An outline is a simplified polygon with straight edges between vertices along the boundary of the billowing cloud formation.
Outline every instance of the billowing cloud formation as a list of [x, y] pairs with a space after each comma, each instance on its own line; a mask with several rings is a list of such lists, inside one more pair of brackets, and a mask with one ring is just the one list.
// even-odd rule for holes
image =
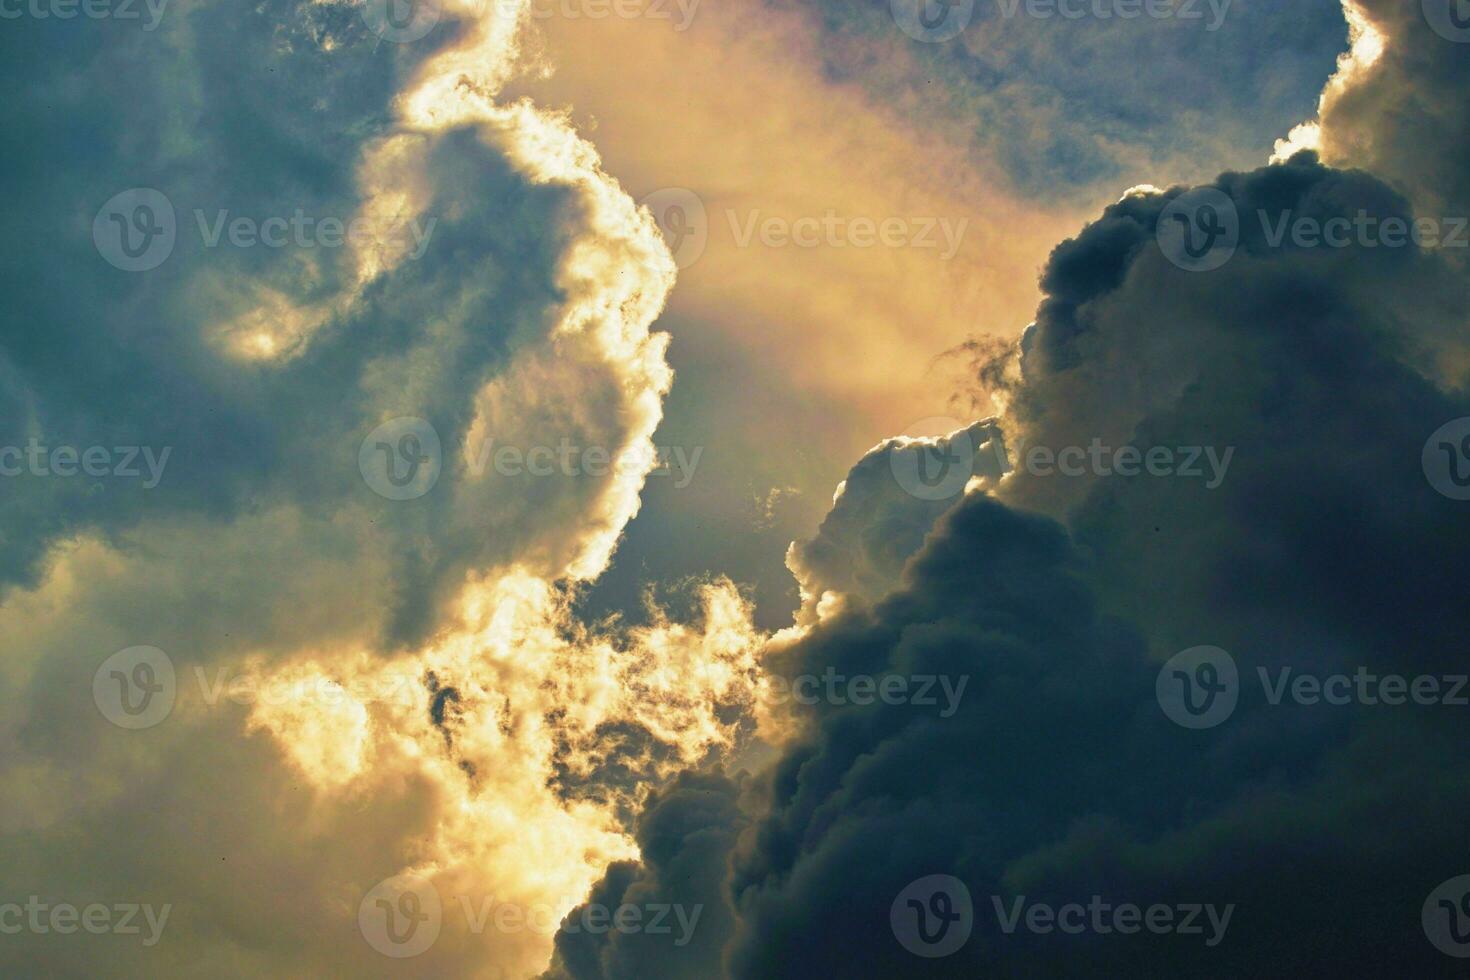
[[[6, 482], [0, 677], [5, 901], [170, 907], [164, 941], [29, 929], [0, 942], [0, 972], [21, 975], [371, 975], [392, 962], [373, 942], [374, 886], [406, 874], [438, 895], [437, 942], [404, 965], [404, 975], [525, 976], [544, 968], [556, 922], [610, 861], [637, 854], [625, 820], [656, 782], [734, 748], [748, 724], [753, 656], [746, 603], [727, 581], [701, 586], [697, 622], [588, 629], [569, 612], [579, 586], [604, 568], [654, 460], [651, 439], [670, 380], [662, 336], [648, 331], [673, 282], [674, 264], [656, 229], [561, 117], [496, 95], [516, 66], [524, 3], [448, 3], [430, 34], [407, 42], [357, 4], [180, 5], [145, 34], [125, 23], [32, 18], [7, 26], [3, 70], [16, 96], [0, 112], [35, 143], [3, 164], [18, 207], [4, 216], [9, 316], [0, 357], [0, 444], [46, 452]], [[57, 448], [146, 447], [159, 465], [149, 481], [79, 472]], [[130, 731], [139, 704], [172, 709]]]
[[[567, 980], [574, 977], [627, 977], [654, 976], [671, 980], [702, 980], [730, 936], [732, 917], [723, 888], [725, 859], [743, 820], [737, 808], [738, 785], [720, 775], [685, 773], [651, 800], [639, 823], [638, 836], [641, 861], [615, 864], [582, 905], [569, 916], [558, 936], [556, 956], [544, 980]], [[653, 931], [652, 916], [648, 916], [650, 929], [591, 931], [581, 928], [583, 911], [596, 906], [610, 910], [631, 906], [640, 910], [670, 907], [667, 932]]]
[[[0, 664], [3, 900], [168, 909], [164, 941], [30, 928], [0, 941], [0, 967], [15, 974], [528, 976], [587, 977], [1038, 975], [1327, 968], [1444, 970], [1417, 921], [1425, 895], [1454, 874], [1465, 795], [1464, 727], [1451, 707], [1271, 706], [1256, 692], [1216, 729], [1184, 731], [1155, 700], [1160, 662], [1187, 646], [1225, 646], [1245, 679], [1267, 671], [1459, 673], [1466, 583], [1451, 543], [1465, 539], [1467, 512], [1424, 482], [1419, 453], [1431, 431], [1464, 414], [1463, 267], [1447, 250], [1272, 243], [1281, 221], [1413, 217], [1461, 196], [1457, 123], [1406, 124], [1461, 50], [1423, 25], [1366, 2], [1387, 48], [1323, 104], [1322, 152], [1215, 182], [1243, 228], [1234, 256], [1208, 273], [1180, 269], [1156, 243], [1181, 192], [1133, 192], [1055, 251], [1015, 371], [996, 370], [1014, 473], [1001, 480], [995, 424], [882, 443], [854, 468], [822, 531], [790, 556], [808, 599], [798, 623], [758, 648], [748, 603], [729, 581], [702, 582], [690, 623], [653, 611], [640, 627], [580, 623], [572, 611], [636, 510], [669, 377], [662, 336], [648, 332], [673, 282], [673, 264], [654, 227], [561, 116], [500, 95], [517, 68], [524, 4], [452, 2], [428, 36], [404, 44], [376, 36], [372, 11], [334, 2], [237, 7], [198, 2], [140, 35], [117, 23], [29, 19], [6, 34], [7, 121], [36, 145], [1, 162], [19, 205], [3, 217], [13, 311], [0, 346], [3, 445], [153, 450], [150, 481], [63, 475], [64, 457], [6, 481]], [[1006, 934], [990, 903], [1090, 901], [1204, 903], [1232, 910], [1218, 937]], [[971, 943], [944, 960], [914, 959], [891, 928], [909, 882], [936, 873], [964, 881], [978, 910]], [[1090, 451], [1093, 444], [1221, 453], [1213, 486], [1184, 474], [1040, 473], [1025, 452]], [[230, 221], [291, 223], [298, 212], [367, 225], [367, 239], [248, 245]], [[975, 485], [928, 497], [962, 439], [987, 453]], [[162, 235], [160, 195], [176, 218], [170, 255], [136, 273], [132, 234]], [[628, 909], [668, 930], [588, 928], [588, 916]], [[627, 465], [554, 462], [565, 444]], [[172, 711], [130, 731], [155, 702]], [[1366, 139], [1417, 139], [1412, 153]]]
[[[945, 401], [956, 387], [933, 357], [974, 334], [1011, 340], [1037, 306], [1036, 274], [1051, 248], [1128, 185], [1145, 177], [1159, 184], [1207, 179], [1228, 166], [1254, 167], [1273, 138], [1310, 113], [1347, 31], [1335, 4], [1232, 2], [1217, 30], [1208, 0], [1157, 18], [1128, 3], [1019, 4], [979, 0], [964, 34], [941, 44], [919, 42], [899, 28], [889, 1], [729, 0], [692, 4], [646, 0], [616, 7], [540, 0], [549, 72], [511, 83], [587, 125], [607, 165], [636, 197], [666, 187], [690, 188], [703, 202], [688, 224], [705, 250], [690, 249], [662, 323], [673, 336], [668, 357], [679, 372], [659, 435], [664, 444], [705, 447], [699, 480], [677, 493], [656, 479], [592, 600], [601, 608], [632, 608], [644, 582], [720, 570], [752, 589], [761, 625], [779, 630], [799, 599], [780, 557], [791, 540], [812, 536], [847, 468], [871, 446], [925, 416], [963, 414]], [[900, 220], [937, 216], [963, 239], [950, 261], [939, 229], [931, 236], [940, 248], [766, 245], [758, 225], [826, 218]]]
[[[1341, 248], [1274, 238], [1282, 223], [1434, 218], [1465, 177], [1455, 124], [1431, 131], [1401, 102], [1382, 133], [1415, 132], [1384, 174], [1325, 166], [1310, 152], [1250, 173], [1224, 173], [1211, 189], [1239, 217], [1240, 239], [1229, 259], [1209, 271], [1189, 271], [1160, 248], [1184, 190], [1133, 192], [1056, 250], [1041, 280], [1046, 297], [1018, 352], [1019, 381], [1003, 390], [1013, 473], [991, 493], [973, 492], [942, 514], [885, 599], [847, 604], [768, 645], [764, 664], [777, 676], [967, 677], [965, 694], [952, 716], [912, 701], [817, 699], [770, 770], [746, 786], [724, 870], [733, 939], [706, 962], [704, 976], [998, 976], [1241, 975], [1299, 970], [1450, 975], [1456, 965], [1427, 939], [1420, 911], [1440, 883], [1464, 873], [1459, 816], [1470, 801], [1463, 707], [1350, 699], [1348, 704], [1270, 702], [1280, 676], [1432, 676], [1446, 695], [1466, 672], [1467, 579], [1455, 545], [1470, 535], [1470, 512], [1426, 480], [1423, 447], [1444, 424], [1470, 415], [1462, 366], [1466, 277], [1453, 250], [1352, 236]], [[1380, 69], [1360, 75], [1363, 106], [1427, 99], [1463, 52], [1417, 19], [1393, 17]], [[1170, 719], [1157, 685], [1165, 660], [1203, 645], [1225, 649], [1238, 672], [1234, 712], [1211, 727], [1189, 730]], [[905, 889], [932, 874], [958, 878], [973, 900], [970, 941], [944, 958], [920, 959], [900, 942]], [[1198, 932], [1114, 929], [1110, 907], [1197, 906]], [[1027, 909], [1083, 906], [1082, 929], [1028, 929]], [[1328, 117], [1322, 145], [1377, 124], [1374, 108]], [[608, 978], [638, 974], [605, 958], [572, 976]], [[1211, 448], [1224, 464], [1213, 481], [1197, 476]], [[1132, 476], [1116, 472], [1122, 446], [1138, 453]], [[832, 542], [793, 551], [806, 569]], [[859, 481], [887, 451], [882, 448], [853, 471]], [[934, 920], [959, 906], [918, 903]]]
[[978, 422], [962, 429], [946, 420], [933, 420], [942, 431], [890, 439], [866, 455], [838, 488], [831, 510], [814, 539], [792, 545], [787, 562], [801, 586], [805, 608], [821, 604], [825, 596], [843, 596], [876, 602], [898, 586], [907, 560], [919, 550], [938, 516], [952, 508], [971, 479], [996, 481], [1005, 471], [1006, 455], [997, 426]]
[[1470, 123], [1442, 93], [1462, 90], [1470, 74], [1470, 60], [1463, 56], [1467, 36], [1459, 6], [1440, 2], [1399, 3], [1394, 0], [1353, 0], [1363, 17], [1384, 40], [1382, 58], [1376, 59], [1363, 82], [1329, 92], [1322, 109], [1323, 149], [1329, 162], [1343, 161], [1366, 168], [1409, 193], [1424, 213], [1464, 215], [1470, 198], [1470, 176], [1460, 162], [1470, 137]]

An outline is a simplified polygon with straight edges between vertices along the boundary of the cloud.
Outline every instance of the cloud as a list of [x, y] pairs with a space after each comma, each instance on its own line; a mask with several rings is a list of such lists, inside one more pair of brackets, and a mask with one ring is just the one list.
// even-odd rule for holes
[[[1446, 192], [1454, 141], [1425, 137], [1421, 152], [1451, 151], [1399, 181], [1324, 165], [1311, 153], [1210, 183], [1241, 219], [1235, 254], [1211, 271], [1190, 271], [1165, 256], [1158, 231], [1187, 189], [1130, 193], [1056, 249], [1041, 279], [1045, 296], [1010, 369], [985, 372], [1002, 389], [1013, 474], [930, 515], [927, 535], [893, 532], [888, 508], [837, 504], [819, 540], [793, 549], [793, 568], [812, 581], [846, 583], [863, 595], [769, 643], [762, 662], [775, 675], [967, 676], [966, 694], [951, 719], [916, 704], [820, 700], [802, 712], [773, 764], [746, 785], [725, 881], [737, 919], [732, 941], [705, 962], [706, 976], [1107, 976], [1141, 972], [1232, 974], [1300, 968], [1443, 973], [1449, 961], [1424, 938], [1419, 908], [1439, 883], [1458, 874], [1456, 814], [1466, 805], [1464, 725], [1455, 707], [1271, 703], [1260, 674], [1462, 676], [1466, 575], [1451, 542], [1465, 539], [1470, 517], [1424, 478], [1424, 441], [1448, 421], [1470, 415], [1461, 371], [1464, 265], [1446, 250], [1352, 239], [1340, 249], [1272, 241], [1266, 230], [1294, 220], [1421, 218]], [[1006, 932], [994, 907], [1026, 903], [1211, 904], [1233, 914], [1219, 945], [1186, 935]], [[1026, 447], [1088, 447], [1094, 440], [1112, 447], [1234, 448], [1233, 463], [1216, 487], [1172, 474], [1042, 473], [1018, 462]], [[1240, 702], [1226, 722], [1199, 732], [1173, 724], [1157, 697], [1159, 670], [1174, 653], [1205, 644], [1228, 650], [1241, 676]], [[906, 886], [936, 873], [959, 878], [974, 901], [973, 937], [949, 958], [920, 960], [902, 946], [889, 918]], [[1457, 51], [1423, 35], [1390, 30], [1383, 66], [1455, 58]], [[854, 469], [849, 488], [871, 484], [878, 453]], [[1362, 75], [1367, 105], [1380, 78], [1399, 84], [1386, 68]]]
[[[1202, 735], [1173, 727], [1154, 701], [1158, 663], [1187, 644], [1220, 643], [1253, 668], [1453, 671], [1466, 625], [1455, 549], [1466, 520], [1419, 472], [1422, 441], [1464, 405], [1463, 263], [1439, 250], [1274, 247], [1254, 218], [1412, 217], [1458, 196], [1455, 121], [1417, 129], [1403, 120], [1419, 87], [1455, 76], [1423, 30], [1366, 3], [1390, 47], [1323, 108], [1321, 152], [1370, 170], [1326, 167], [1310, 154], [1214, 182], [1247, 223], [1236, 256], [1208, 274], [1181, 270], [1158, 251], [1157, 227], [1181, 191], [1132, 193], [1055, 251], [1041, 281], [1044, 299], [1014, 365], [993, 372], [1005, 418], [881, 443], [858, 462], [820, 531], [790, 554], [808, 601], [797, 624], [767, 641], [739, 587], [715, 575], [694, 582], [690, 617], [653, 607], [641, 622], [583, 622], [576, 611], [638, 509], [672, 377], [659, 318], [676, 272], [658, 229], [565, 116], [508, 88], [518, 72], [540, 68], [524, 4], [456, 1], [417, 43], [380, 39], [356, 4], [272, 2], [247, 9], [205, 0], [172, 9], [154, 32], [62, 35], [77, 24], [30, 18], [7, 35], [5, 122], [33, 141], [0, 163], [17, 206], [1, 217], [11, 311], [0, 348], [0, 446], [170, 450], [156, 479], [6, 476], [0, 568], [0, 778], [7, 787], [0, 897], [170, 906], [162, 943], [30, 931], [0, 943], [0, 963], [14, 973], [150, 975], [505, 975], [596, 976], [908, 975], [922, 968], [892, 940], [890, 904], [914, 878], [947, 872], [987, 895], [1234, 902], [1241, 910], [1217, 961], [1233, 973], [1306, 949], [1314, 965], [1434, 967], [1412, 915], [1459, 841], [1463, 726], [1445, 713], [1299, 713], [1246, 702], [1227, 726]], [[697, 78], [703, 105], [744, 106], [773, 154], [761, 175], [798, 202], [821, 196], [873, 217], [984, 206], [989, 222], [942, 273], [904, 256], [818, 252], [775, 263], [716, 247], [723, 275], [692, 275], [687, 318], [749, 321], [748, 363], [798, 362], [789, 375], [871, 420], [914, 393], [933, 339], [981, 309], [1002, 323], [1031, 303], [1018, 199], [963, 165], [965, 148], [873, 128], [895, 114], [847, 91], [842, 119], [804, 91], [822, 73], [760, 48], [794, 21], [732, 14], [722, 27], [767, 26], [727, 55], [751, 90]], [[902, 484], [924, 456], [999, 445], [1013, 445], [1232, 445], [1230, 477], [1213, 489], [1177, 479], [1060, 478], [979, 465], [970, 491], [932, 500]], [[1196, 961], [1194, 947], [1153, 939], [1129, 946], [1000, 936], [993, 925], [935, 975], [1025, 966], [1040, 976]], [[919, 703], [824, 701], [780, 711], [758, 701], [776, 680], [828, 673], [966, 681], [949, 714]], [[388, 963], [365, 922], [376, 887], [407, 877], [437, 895], [436, 941], [418, 957]], [[106, 203], [135, 187], [162, 194], [176, 219], [169, 255], [142, 273], [108, 249]], [[109, 657], [142, 646], [163, 651], [166, 718], [132, 731], [104, 701]], [[573, 444], [644, 462], [595, 473], [508, 476], [483, 464], [491, 440], [525, 450]], [[587, 904], [700, 908], [684, 945], [651, 933], [573, 931]], [[238, 244], [229, 220], [293, 222], [311, 216], [317, 238], [280, 247]], [[743, 206], [748, 159], [729, 157], [710, 172], [710, 206]], [[666, 79], [686, 64], [651, 42], [626, 77]], [[322, 218], [366, 224], [368, 240], [327, 245]], [[617, 125], [607, 141], [622, 162], [646, 129]], [[695, 134], [729, 127], [729, 109], [689, 118]], [[711, 162], [694, 136], [672, 150], [682, 165]]]
[[[170, 11], [155, 33], [52, 44], [63, 24], [29, 18], [8, 36], [5, 76], [24, 94], [2, 111], [36, 143], [5, 163], [19, 209], [4, 220], [15, 314], [5, 326], [0, 444], [170, 449], [158, 484], [30, 472], [5, 481], [4, 702], [5, 848], [26, 854], [0, 874], [0, 893], [57, 902], [148, 902], [173, 908], [162, 942], [144, 949], [118, 936], [7, 935], [0, 958], [9, 973], [254, 976], [381, 971], [384, 961], [358, 925], [359, 905], [379, 881], [410, 873], [439, 890], [446, 914], [437, 943], [407, 967], [417, 975], [524, 976], [545, 966], [554, 924], [610, 862], [637, 853], [623, 821], [657, 780], [735, 748], [747, 730], [753, 657], [748, 606], [729, 582], [704, 582], [690, 621], [586, 627], [570, 611], [580, 588], [604, 569], [620, 532], [636, 512], [670, 378], [663, 335], [651, 333], [676, 271], [656, 228], [561, 116], [498, 94], [518, 62], [524, 4], [446, 4], [436, 31], [412, 44], [378, 38], [357, 5], [276, 3], [249, 9], [202, 3]], [[171, 250], [151, 271], [126, 272], [92, 236], [98, 208], [131, 185], [162, 193], [176, 218]], [[110, 723], [93, 678], [113, 653], [142, 646], [158, 648], [171, 666], [166, 717], [137, 732]], [[489, 440], [519, 447], [593, 446], [631, 465], [515, 477], [479, 465]], [[262, 245], [227, 230], [237, 218], [258, 229], [298, 217], [391, 229], [419, 229], [420, 236]], [[543, 929], [500, 929], [469, 913], [490, 903], [548, 912]], [[163, 207], [120, 217], [160, 220]]]
[[[510, 89], [566, 109], [594, 138], [608, 168], [639, 198], [665, 187], [689, 188], [704, 202], [708, 240], [701, 258], [683, 269], [663, 319], [679, 381], [669, 396], [659, 442], [707, 448], [698, 480], [679, 493], [654, 480], [614, 562], [593, 593], [600, 609], [632, 606], [645, 584], [719, 571], [753, 587], [761, 626], [779, 630], [800, 600], [780, 557], [790, 541], [813, 536], [837, 481], [874, 444], [927, 416], [965, 414], [947, 401], [960, 381], [936, 355], [972, 337], [1012, 339], [1039, 301], [1035, 277], [1051, 247], [1129, 182], [1203, 180], [1227, 164], [1252, 167], [1286, 128], [1309, 112], [1347, 37], [1341, 13], [1334, 5], [1233, 4], [1220, 31], [1176, 20], [1004, 19], [996, 3], [981, 2], [966, 33], [945, 44], [922, 44], [899, 30], [888, 3], [763, 3], [703, 3], [680, 31], [676, 3], [632, 5], [648, 16], [598, 16], [576, 4], [545, 3], [535, 23], [547, 72], [516, 79]], [[829, 211], [843, 219], [931, 216], [968, 224], [951, 261], [937, 260], [944, 248], [765, 247], [758, 233], [742, 248], [736, 237], [752, 221], [822, 219]], [[770, 531], [750, 506], [777, 488], [791, 488]], [[1262, 58], [1273, 45], [1291, 53]]]
[[[716, 961], [733, 928], [733, 916], [723, 889], [725, 861], [743, 820], [737, 807], [738, 784], [718, 775], [685, 773], [654, 795], [640, 819], [637, 833], [641, 862], [615, 863], [591, 891], [587, 903], [568, 913], [557, 939], [557, 949], [544, 980], [620, 980], [653, 975], [670, 980], [698, 980], [709, 975], [710, 964]], [[587, 910], [595, 906], [611, 910], [628, 905], [642, 910], [647, 923], [635, 931], [612, 929], [595, 933], [582, 928]], [[666, 926], [654, 926], [651, 910], [669, 907]]]
[[[899, 586], [906, 562], [920, 549], [937, 518], [958, 503], [971, 479], [995, 482], [1002, 474], [1006, 458], [999, 429], [990, 422], [962, 426], [952, 420], [935, 420], [937, 431], [885, 441], [862, 458], [838, 488], [831, 510], [812, 540], [794, 543], [786, 559], [805, 596], [803, 612], [810, 614], [825, 601], [848, 598], [874, 603]], [[922, 482], [919, 475], [932, 465], [932, 482]]]
[[1464, 116], [1433, 94], [1462, 87], [1470, 70], [1463, 55], [1462, 36], [1454, 34], [1449, 3], [1400, 4], [1381, 0], [1354, 0], [1353, 5], [1384, 40], [1383, 53], [1364, 73], [1364, 83], [1329, 90], [1322, 106], [1323, 150], [1327, 159], [1364, 167], [1406, 191], [1427, 214], [1464, 215], [1470, 206], [1470, 177], [1459, 163], [1470, 135]]

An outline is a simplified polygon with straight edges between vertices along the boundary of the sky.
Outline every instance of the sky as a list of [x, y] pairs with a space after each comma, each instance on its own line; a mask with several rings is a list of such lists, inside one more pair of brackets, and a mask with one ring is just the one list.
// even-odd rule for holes
[[26, 977], [445, 977], [577, 980], [1019, 976], [1458, 975], [1470, 951], [1470, 871], [1460, 819], [1470, 801], [1464, 541], [1470, 540], [1470, 129], [1458, 93], [1470, 79], [1470, 6], [1459, 0], [561, 0], [4, 0], [0, 296], [0, 975]]

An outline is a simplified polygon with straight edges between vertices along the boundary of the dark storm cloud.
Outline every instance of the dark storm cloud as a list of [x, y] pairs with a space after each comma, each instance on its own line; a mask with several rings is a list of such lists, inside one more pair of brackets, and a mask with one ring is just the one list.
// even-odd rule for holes
[[[587, 903], [568, 914], [557, 937], [553, 962], [542, 980], [633, 980], [655, 976], [664, 980], [706, 980], [730, 936], [733, 919], [724, 890], [725, 868], [734, 837], [744, 822], [737, 808], [738, 784], [718, 775], [684, 773], [651, 798], [636, 827], [643, 862], [621, 862], [610, 867], [606, 876], [593, 887]], [[669, 932], [639, 928], [638, 932], [616, 930], [593, 932], [578, 927], [589, 904], [613, 910], [627, 904], [640, 908], [677, 906], [689, 927], [681, 930], [679, 917], [670, 911], [665, 917]]]
[[[1043, 281], [1048, 291], [1021, 365], [1026, 380], [1016, 400], [1016, 422], [1036, 446], [1086, 445], [1098, 436], [1108, 445], [1234, 448], [1232, 467], [1214, 490], [1181, 479], [1033, 476], [1022, 467], [1004, 498], [1064, 517], [1104, 566], [1103, 589], [1165, 644], [1185, 643], [1202, 631], [1300, 658], [1300, 644], [1357, 657], [1397, 649], [1396, 657], [1444, 649], [1459, 620], [1446, 620], [1458, 579], [1452, 554], [1435, 545], [1460, 510], [1426, 484], [1419, 451], [1437, 427], [1465, 414], [1463, 400], [1426, 377], [1438, 359], [1463, 349], [1464, 337], [1451, 328], [1466, 299], [1466, 283], [1443, 252], [1355, 244], [1344, 249], [1269, 244], [1266, 229], [1290, 219], [1415, 217], [1408, 203], [1366, 173], [1331, 171], [1304, 154], [1288, 164], [1219, 179], [1241, 217], [1241, 246], [1228, 263], [1210, 272], [1188, 273], [1167, 262], [1153, 237], [1165, 196], [1126, 199], [1056, 253]], [[1275, 606], [1299, 623], [1285, 634], [1276, 623], [1253, 625], [1257, 611]], [[1214, 609], [1206, 621], [1179, 621], [1178, 610]]]
[[[1422, 201], [1366, 172], [1327, 168], [1305, 153], [1287, 163], [1215, 181], [1241, 218], [1241, 244], [1219, 269], [1192, 273], [1167, 260], [1156, 239], [1161, 216], [1182, 191], [1128, 196], [1055, 251], [1042, 279], [1046, 297], [1025, 342], [1010, 420], [1025, 446], [1234, 447], [1233, 465], [1216, 488], [1175, 476], [1015, 473], [993, 496], [973, 495], [943, 516], [889, 598], [841, 612], [767, 658], [777, 674], [946, 674], [971, 678], [958, 712], [944, 720], [911, 704], [813, 705], [806, 730], [743, 798], [755, 817], [733, 848], [727, 886], [738, 917], [734, 939], [706, 976], [1229, 976], [1296, 971], [1451, 975], [1457, 963], [1431, 946], [1420, 924], [1420, 906], [1441, 881], [1466, 872], [1460, 817], [1470, 800], [1464, 707], [1269, 704], [1256, 671], [1456, 676], [1467, 671], [1469, 510], [1433, 489], [1420, 464], [1425, 441], [1444, 423], [1470, 414], [1470, 399], [1451, 367], [1464, 348], [1462, 265], [1444, 249], [1273, 245], [1266, 230], [1288, 219], [1424, 217]], [[1004, 933], [993, 903], [1088, 904], [1094, 895], [1116, 903], [1234, 906], [1230, 923], [1215, 946], [1203, 936]], [[1219, 727], [1191, 732], [1167, 720], [1154, 691], [1162, 661], [1199, 644], [1227, 648], [1242, 675], [1240, 705]], [[890, 929], [890, 906], [909, 883], [935, 873], [960, 878], [975, 901], [975, 932], [964, 949], [942, 960], [912, 957]], [[1448, 163], [1415, 171], [1441, 189]], [[1453, 137], [1423, 148], [1453, 160]]]
[[[1470, 538], [1470, 514], [1429, 487], [1419, 452], [1435, 428], [1470, 411], [1470, 403], [1438, 388], [1400, 357], [1414, 346], [1413, 325], [1454, 282], [1438, 257], [1351, 249], [1340, 255], [1269, 251], [1251, 235], [1224, 269], [1194, 274], [1167, 264], [1153, 239], [1166, 196], [1129, 198], [1056, 252], [1043, 280], [1048, 292], [1026, 357], [1017, 415], [1034, 445], [1084, 444], [1099, 432], [1115, 444], [1236, 446], [1238, 461], [1215, 491], [1176, 477], [1087, 477], [1048, 496], [1041, 484], [1068, 480], [1016, 472], [1005, 499], [1053, 501], [1074, 531], [1013, 513], [987, 498], [972, 498], [951, 514], [907, 571], [907, 587], [864, 618], [847, 616], [818, 628], [782, 672], [931, 670], [974, 675], [954, 725], [889, 706], [824, 711], [816, 738], [789, 751], [772, 776], [772, 811], [743, 839], [732, 884], [743, 926], [731, 953], [736, 977], [833, 970], [849, 975], [1109, 975], [1138, 968], [1221, 976], [1286, 964], [1446, 969], [1419, 929], [1418, 907], [1436, 883], [1457, 873], [1453, 815], [1467, 794], [1453, 786], [1468, 760], [1450, 747], [1465, 729], [1452, 708], [1309, 710], [1246, 698], [1225, 727], [1195, 734], [1163, 722], [1153, 689], [1159, 661], [1200, 643], [1227, 647], [1251, 688], [1257, 671], [1463, 673], [1466, 575], [1451, 542]], [[1229, 939], [1208, 950], [1182, 936], [1000, 935], [991, 899], [1086, 903], [1094, 893], [1116, 901], [1237, 904]], [[1333, 172], [1307, 159], [1219, 181], [1243, 214], [1404, 208], [1404, 202], [1367, 175]], [[907, 882], [936, 872], [957, 875], [976, 897], [977, 935], [961, 953], [931, 964], [909, 957], [885, 928], [888, 905]]]
[[[420, 186], [432, 188], [420, 211], [407, 204], [396, 219], [425, 233], [421, 251], [358, 288], [349, 248], [208, 247], [209, 228], [228, 218], [355, 217], [370, 199], [359, 178], [366, 159], [391, 126], [390, 100], [423, 57], [456, 36], [449, 18], [420, 44], [387, 44], [372, 34], [353, 5], [176, 5], [149, 34], [115, 21], [7, 20], [0, 77], [11, 94], [0, 111], [11, 140], [0, 166], [11, 204], [0, 217], [7, 310], [0, 332], [0, 446], [142, 447], [170, 454], [155, 487], [125, 479], [8, 477], [0, 510], [4, 532], [0, 587], [37, 581], [38, 562], [56, 539], [91, 530], [113, 537], [148, 519], [191, 515], [222, 519], [285, 504], [323, 516], [343, 501], [362, 508], [364, 536], [381, 536], [396, 556], [389, 641], [403, 643], [423, 634], [438, 614], [440, 586], [456, 582], [468, 564], [508, 551], [527, 535], [523, 517], [508, 518], [498, 534], [465, 534], [465, 504], [448, 491], [400, 503], [374, 495], [358, 472], [358, 447], [377, 421], [396, 416], [424, 417], [436, 426], [451, 470], [474, 412], [474, 396], [515, 350], [544, 335], [562, 298], [552, 278], [575, 218], [567, 189], [533, 185], [478, 134], [465, 130], [411, 137], [401, 156], [421, 160]], [[157, 188], [174, 206], [178, 234], [172, 253], [154, 270], [130, 273], [109, 265], [92, 241], [92, 219], [110, 197], [131, 187]], [[214, 329], [263, 305], [267, 326], [282, 329], [301, 352], [280, 363], [240, 364]], [[293, 316], [310, 336], [291, 336]]]

